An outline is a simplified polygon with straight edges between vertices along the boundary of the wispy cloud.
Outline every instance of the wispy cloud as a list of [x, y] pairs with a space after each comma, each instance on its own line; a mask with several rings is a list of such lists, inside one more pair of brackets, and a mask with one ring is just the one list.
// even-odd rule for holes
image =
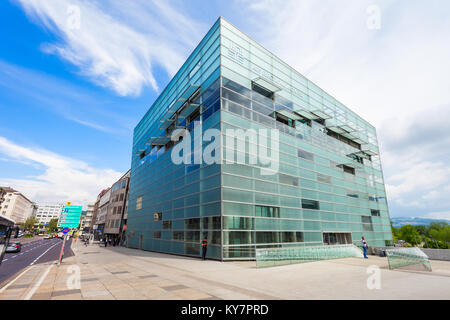
[[[20, 105], [23, 109], [28, 103], [32, 108], [48, 110], [57, 114], [65, 119], [69, 120], [96, 130], [116, 135], [123, 135], [129, 137], [132, 131], [131, 124], [137, 120], [127, 115], [117, 113], [121, 110], [116, 110], [109, 105], [109, 99], [102, 96], [95, 92], [88, 91], [62, 79], [56, 78], [50, 75], [18, 66], [10, 64], [0, 60], [0, 83], [3, 88], [8, 88], [3, 94], [13, 97], [15, 106]], [[8, 109], [4, 100], [0, 102], [0, 108]]]
[[41, 148], [34, 146], [21, 146], [5, 138], [0, 136], [0, 154], [12, 161], [17, 161], [23, 164], [33, 165], [38, 164], [44, 168], [42, 174], [36, 176], [23, 179], [13, 179], [5, 178], [0, 176], [0, 185], [10, 186], [22, 192], [33, 201], [42, 202], [54, 202], [66, 200], [85, 205], [94, 201], [99, 191], [115, 182], [122, 174], [112, 169], [97, 169], [82, 161], [71, 159]]
[[168, 2], [139, 0], [131, 2], [108, 0], [103, 1], [61, 0], [16, 0], [32, 19], [60, 38], [57, 43], [45, 44], [43, 48], [45, 52], [56, 54], [79, 68], [81, 74], [89, 78], [98, 85], [110, 88], [120, 95], [139, 95], [143, 86], [149, 86], [158, 91], [158, 85], [155, 76], [155, 65], [162, 66], [171, 76], [176, 72], [195, 43], [199, 41], [205, 31], [206, 27], [186, 17], [181, 8], [172, 6]]
[[[340, 2], [329, 0], [319, 1], [273, 0], [257, 1], [237, 0], [233, 3], [241, 8], [242, 26], [260, 42], [321, 87], [378, 128], [382, 159], [389, 200], [393, 215], [408, 215], [408, 208], [422, 208], [423, 212], [442, 211], [450, 208], [448, 197], [450, 189], [450, 144], [448, 126], [450, 118], [450, 43], [442, 40], [449, 37], [450, 21], [443, 12], [450, 12], [449, 3], [426, 3], [419, 1], [403, 1], [393, 0], [383, 1], [359, 0]], [[381, 12], [380, 29], [371, 29], [366, 26], [369, 16], [367, 9], [375, 4]]]

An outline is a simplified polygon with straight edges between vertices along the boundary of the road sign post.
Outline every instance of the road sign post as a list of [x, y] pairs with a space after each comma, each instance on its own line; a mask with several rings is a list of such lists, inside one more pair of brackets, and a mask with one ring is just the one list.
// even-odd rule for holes
[[67, 236], [68, 231], [69, 233], [69, 228], [64, 228], [63, 230], [62, 228], [62, 233], [64, 233], [63, 242], [61, 248], [61, 249], [58, 261], [58, 265], [60, 265], [62, 261], [64, 253], [64, 249]]

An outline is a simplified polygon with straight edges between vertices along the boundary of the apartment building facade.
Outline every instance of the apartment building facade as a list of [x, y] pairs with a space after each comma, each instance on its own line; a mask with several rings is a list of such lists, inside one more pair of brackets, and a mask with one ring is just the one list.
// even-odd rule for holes
[[105, 226], [104, 233], [107, 237], [113, 241], [122, 240], [123, 229], [126, 224], [126, 215], [128, 196], [128, 191], [130, 174], [131, 170], [130, 170], [122, 176], [111, 188], [110, 200], [109, 204], [108, 211], [105, 221]]
[[48, 225], [52, 219], [59, 219], [61, 213], [65, 206], [63, 203], [38, 203], [37, 206], [37, 211], [35, 216], [38, 221], [38, 224], [40, 228], [45, 228], [43, 227], [49, 226]]
[[3, 201], [0, 207], [0, 214], [8, 218], [13, 220], [17, 224], [23, 223], [31, 216], [32, 216], [36, 209], [36, 205], [30, 200], [21, 193], [9, 187], [2, 187], [4, 195], [3, 196]]

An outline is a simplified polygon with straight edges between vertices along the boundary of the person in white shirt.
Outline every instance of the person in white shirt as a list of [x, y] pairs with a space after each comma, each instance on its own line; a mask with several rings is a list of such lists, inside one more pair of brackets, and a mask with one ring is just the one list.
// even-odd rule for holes
[[368, 258], [367, 255], [367, 251], [368, 245], [364, 237], [362, 237], [362, 240], [361, 240], [363, 248], [364, 254], [364, 258], [368, 259], [366, 258]]

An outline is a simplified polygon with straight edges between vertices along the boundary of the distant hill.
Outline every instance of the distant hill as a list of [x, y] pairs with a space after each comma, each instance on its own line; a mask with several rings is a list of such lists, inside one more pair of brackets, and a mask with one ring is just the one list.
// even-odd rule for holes
[[418, 218], [420, 217], [399, 217], [397, 218], [391, 218], [392, 223], [394, 228], [395, 227], [402, 227], [402, 226], [407, 224], [412, 225], [422, 225], [426, 226], [430, 224], [430, 222], [445, 222], [450, 223], [450, 220], [440, 219]]

